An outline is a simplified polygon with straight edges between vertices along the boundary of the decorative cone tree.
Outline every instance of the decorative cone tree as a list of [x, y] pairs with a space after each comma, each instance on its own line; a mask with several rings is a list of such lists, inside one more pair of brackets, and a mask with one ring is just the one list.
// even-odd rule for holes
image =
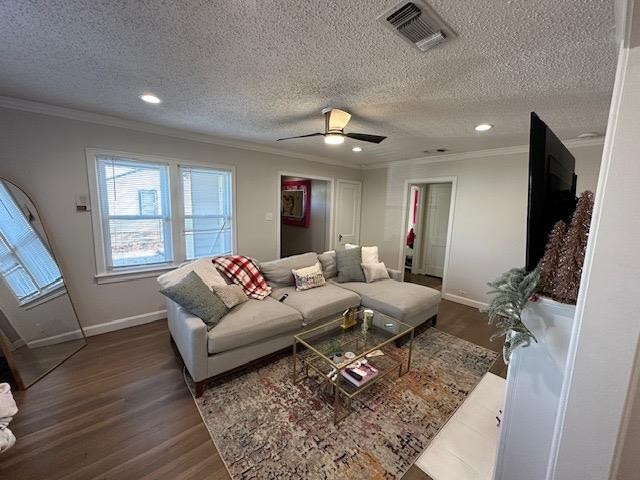
[[567, 232], [567, 226], [564, 221], [558, 221], [554, 226], [549, 236], [545, 248], [545, 252], [541, 262], [540, 278], [538, 284], [538, 291], [543, 295], [553, 297], [560, 256]]
[[563, 244], [558, 262], [557, 272], [554, 280], [553, 297], [561, 302], [575, 304], [577, 300], [580, 281], [585, 255], [593, 207], [593, 192], [585, 191], [580, 196]]

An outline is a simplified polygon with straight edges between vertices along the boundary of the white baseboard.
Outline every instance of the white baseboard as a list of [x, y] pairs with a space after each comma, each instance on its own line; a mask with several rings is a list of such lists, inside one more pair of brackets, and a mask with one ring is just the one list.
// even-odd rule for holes
[[143, 314], [127, 317], [106, 322], [100, 324], [92, 325], [83, 328], [86, 336], [92, 336], [110, 332], [135, 326], [141, 325], [166, 318], [167, 314], [167, 310], [160, 310], [158, 311], [150, 312]]
[[471, 307], [480, 309], [485, 307], [489, 304], [482, 302], [465, 297], [460, 296], [448, 293], [443, 293], [442, 298], [453, 302], [465, 305]]
[[69, 332], [68, 332], [27, 342], [28, 348], [34, 348], [61, 343], [69, 341], [82, 339], [82, 334], [79, 328]]
[[[114, 320], [95, 325], [88, 326], [83, 328], [85, 336], [93, 336], [144, 324], [166, 318], [166, 309]], [[72, 331], [27, 342], [21, 339], [15, 341], [11, 346], [13, 351], [25, 345], [29, 348], [36, 348], [65, 342], [67, 341], [80, 339], [82, 335], [79, 329]]]

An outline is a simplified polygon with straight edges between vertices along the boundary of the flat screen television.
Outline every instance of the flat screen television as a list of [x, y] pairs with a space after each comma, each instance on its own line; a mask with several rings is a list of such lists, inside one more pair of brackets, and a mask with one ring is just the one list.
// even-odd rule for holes
[[552, 228], [557, 221], [562, 220], [569, 222], [576, 205], [576, 188], [575, 161], [574, 157], [547, 125], [532, 111], [531, 116], [529, 160], [529, 185], [527, 231], [526, 264], [527, 271], [533, 270], [542, 258], [547, 240]]

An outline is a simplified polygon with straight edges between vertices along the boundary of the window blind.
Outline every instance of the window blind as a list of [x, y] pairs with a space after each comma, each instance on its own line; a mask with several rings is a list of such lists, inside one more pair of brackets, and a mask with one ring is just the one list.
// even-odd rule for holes
[[97, 156], [97, 174], [106, 269], [110, 269], [166, 263], [172, 260], [171, 216], [169, 188], [169, 168], [166, 164], [133, 160], [108, 156]]
[[187, 260], [206, 256], [223, 255], [231, 254], [233, 250], [232, 195], [232, 175], [230, 171], [219, 169], [196, 167], [181, 166], [179, 170], [182, 183], [185, 251]]
[[18, 300], [24, 301], [37, 298], [62, 285], [62, 276], [55, 260], [39, 235], [29, 223], [11, 194], [4, 184], [0, 183], [0, 275]]

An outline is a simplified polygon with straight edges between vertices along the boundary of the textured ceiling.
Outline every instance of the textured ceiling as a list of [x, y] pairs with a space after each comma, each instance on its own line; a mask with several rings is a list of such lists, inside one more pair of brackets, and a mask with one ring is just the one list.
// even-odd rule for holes
[[[370, 164], [421, 157], [424, 151], [443, 147], [454, 153], [528, 143], [528, 112], [534, 110], [564, 139], [586, 131], [604, 132], [615, 70], [614, 0], [458, 0], [433, 0], [429, 2], [458, 35], [455, 39], [423, 54], [378, 22], [377, 16], [395, 4], [395, 0], [278, 1], [262, 0], [139, 1], [73, 0], [26, 1], [8, 0], [0, 1], [0, 94], [246, 141], [355, 164]], [[387, 135], [388, 139], [378, 146], [365, 144], [363, 153], [352, 153], [353, 139], [340, 146], [326, 146], [320, 138], [275, 143], [276, 138], [322, 131], [321, 107], [338, 106], [354, 114], [347, 131]], [[165, 100], [159, 107], [140, 103], [137, 95], [148, 90]], [[495, 128], [486, 134], [475, 134], [473, 126], [481, 121], [495, 124]]]

